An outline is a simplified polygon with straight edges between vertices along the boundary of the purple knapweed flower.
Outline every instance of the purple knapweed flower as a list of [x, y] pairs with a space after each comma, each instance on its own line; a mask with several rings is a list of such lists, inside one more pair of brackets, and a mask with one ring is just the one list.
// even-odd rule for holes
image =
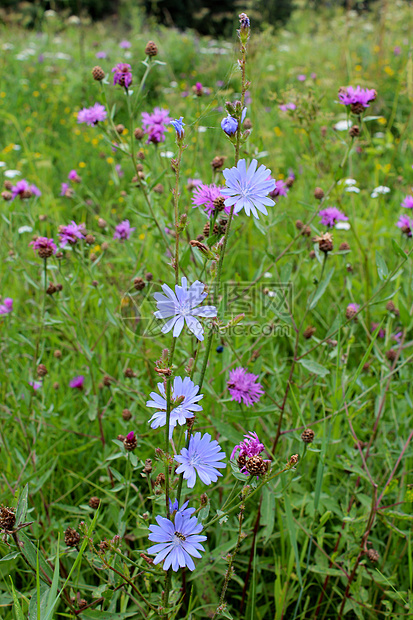
[[169, 319], [165, 324], [161, 331], [165, 334], [173, 329], [173, 337], [178, 337], [181, 333], [185, 323], [190, 331], [195, 335], [198, 340], [204, 341], [204, 331], [202, 326], [196, 317], [212, 318], [217, 316], [217, 310], [215, 306], [206, 306], [198, 307], [205, 299], [207, 295], [204, 284], [197, 280], [187, 289], [187, 277], [182, 277], [181, 282], [182, 285], [175, 285], [175, 292], [166, 284], [162, 284], [162, 289], [165, 294], [159, 293], [154, 293], [158, 309], [154, 314], [155, 317], [161, 319]]
[[117, 173], [119, 178], [120, 178], [124, 177], [124, 173], [122, 169], [121, 164], [116, 164], [115, 167], [115, 169]]
[[290, 102], [291, 103], [281, 104], [279, 105], [279, 109], [282, 111], [286, 111], [290, 110], [292, 111], [296, 109], [296, 105], [294, 103]]
[[311, 79], [316, 80], [317, 76], [318, 75], [314, 72], [312, 72], [311, 75]]
[[129, 239], [132, 232], [137, 229], [135, 227], [131, 227], [130, 224], [129, 220], [125, 220], [116, 226], [115, 231], [113, 238], [115, 239], [124, 240]]
[[354, 321], [358, 321], [356, 316], [360, 308], [360, 305], [355, 303], [349, 303], [347, 307], [345, 312], [346, 320], [350, 320], [354, 319]]
[[348, 217], [335, 207], [329, 207], [319, 211], [319, 215], [321, 218], [321, 224], [330, 228], [334, 227], [338, 221], [347, 221]]
[[69, 386], [71, 388], [75, 388], [81, 390], [83, 389], [84, 385], [85, 377], [81, 375], [74, 377], [71, 381], [70, 379]]
[[127, 434], [126, 439], [128, 441], [133, 441], [135, 438], [135, 432], [133, 431], [131, 431]]
[[237, 213], [243, 209], [248, 216], [252, 213], [255, 218], [260, 219], [257, 210], [266, 215], [268, 214], [266, 206], [274, 206], [274, 201], [267, 196], [275, 187], [275, 180], [270, 178], [271, 171], [262, 164], [257, 171], [258, 160], [253, 159], [247, 170], [245, 158], [238, 162], [237, 167], [227, 168], [222, 172], [226, 180], [226, 186], [220, 191], [224, 196], [228, 196], [225, 201], [225, 206], [230, 206], [234, 205], [234, 213]]
[[57, 253], [57, 247], [53, 239], [54, 238], [39, 237], [33, 241], [31, 241], [29, 245], [32, 245], [35, 253], [37, 253], [40, 258], [47, 258]]
[[236, 454], [239, 449], [239, 453], [236, 458], [244, 457], [247, 459], [257, 456], [265, 449], [263, 444], [260, 441], [256, 433], [254, 432], [250, 432], [244, 435], [244, 440], [239, 444], [235, 446], [231, 454], [231, 460], [233, 460]]
[[349, 105], [352, 107], [352, 111], [359, 113], [365, 108], [369, 107], [370, 102], [375, 101], [377, 94], [374, 89], [362, 89], [359, 85], [355, 88], [350, 86], [345, 88], [341, 88], [339, 91], [339, 99], [341, 104], [345, 105]]
[[[183, 378], [176, 376], [171, 387], [170, 439], [172, 436], [173, 430], [177, 424], [181, 425], [185, 424], [187, 419], [193, 417], [195, 412], [202, 411], [202, 406], [196, 403], [203, 399], [203, 394], [199, 394], [199, 387], [188, 377]], [[160, 393], [154, 392], [149, 393], [152, 400], [148, 400], [145, 404], [149, 407], [158, 409], [149, 421], [151, 424], [151, 428], [155, 429], [166, 425], [166, 414], [167, 404], [165, 387], [165, 383], [158, 383], [157, 387]]]
[[33, 389], [35, 391], [39, 390], [41, 388], [42, 384], [41, 382], [33, 381], [28, 381], [29, 384]]
[[397, 342], [400, 343], [401, 339], [402, 339], [403, 333], [404, 332], [400, 331], [392, 335], [392, 339]]
[[193, 90], [196, 95], [197, 96], [201, 96], [203, 93], [203, 87], [202, 83], [198, 82], [195, 82], [197, 83], [193, 86]]
[[409, 218], [407, 215], [401, 214], [398, 221], [396, 224], [407, 237], [412, 237], [413, 225], [413, 219]]
[[[371, 333], [375, 333], [373, 332], [379, 327], [380, 323], [374, 322], [372, 322], [371, 325]], [[378, 338], [382, 338], [381, 339], [385, 337], [385, 329], [381, 328], [380, 329], [378, 333]]]
[[43, 194], [42, 193], [38, 187], [36, 185], [32, 184], [29, 186], [29, 190], [32, 194], [33, 195], [39, 197]]
[[191, 516], [183, 511], [177, 511], [173, 521], [164, 517], [158, 516], [156, 518], [157, 525], [149, 525], [151, 532], [148, 537], [150, 541], [157, 543], [146, 550], [151, 554], [156, 554], [154, 561], [155, 565], [163, 561], [163, 568], [166, 572], [170, 567], [176, 572], [181, 567], [186, 567], [192, 571], [195, 567], [192, 557], [201, 558], [200, 551], [205, 551], [204, 547], [200, 544], [208, 538], [204, 535], [199, 535], [203, 528], [202, 524], [199, 524], [197, 518]]
[[399, 56], [401, 53], [401, 47], [399, 46], [395, 46], [393, 50], [393, 52], [395, 56]]
[[126, 40], [123, 40], [119, 43], [119, 47], [123, 49], [127, 49], [131, 48], [131, 44], [130, 42]]
[[229, 136], [231, 136], [235, 134], [238, 128], [238, 120], [230, 115], [229, 113], [226, 118], [224, 118], [221, 122], [221, 127], [225, 133]]
[[114, 74], [113, 79], [113, 83], [114, 85], [118, 84], [123, 87], [127, 88], [131, 85], [133, 78], [131, 70], [131, 66], [127, 63], [119, 63], [111, 70]]
[[70, 187], [68, 183], [63, 182], [62, 184], [61, 182], [61, 189], [60, 196], [66, 196], [70, 195], [71, 191]]
[[[193, 194], [192, 202], [194, 207], [204, 207], [204, 211], [208, 214], [208, 218], [213, 214], [216, 209], [214, 202], [217, 198], [224, 197], [222, 193], [223, 188], [219, 187], [214, 184], [208, 185], [200, 183], [195, 188]], [[223, 208], [228, 215], [230, 212], [230, 207]]]
[[303, 82], [306, 80], [306, 75], [304, 74], [299, 74], [297, 77], [298, 81]]
[[167, 126], [171, 121], [169, 117], [169, 110], [155, 107], [152, 113], [142, 112], [142, 127], [144, 131], [148, 136], [147, 143], [152, 143], [157, 144], [165, 141], [165, 133]]
[[0, 315], [4, 315], [9, 314], [12, 312], [13, 308], [13, 300], [14, 299], [6, 297], [8, 298], [5, 298], [2, 304], [0, 304]]
[[282, 180], [277, 180], [275, 183], [275, 188], [269, 194], [270, 197], [276, 200], [279, 196], [287, 196], [288, 192], [288, 187], [284, 181]]
[[413, 196], [411, 195], [407, 195], [404, 199], [401, 204], [402, 207], [410, 209], [413, 209]]
[[106, 52], [104, 51], [98, 51], [95, 55], [97, 59], [105, 59], [107, 56]]
[[187, 482], [188, 488], [194, 488], [197, 473], [203, 483], [208, 485], [217, 481], [218, 477], [223, 475], [217, 469], [227, 467], [222, 461], [226, 456], [217, 441], [211, 439], [211, 435], [207, 433], [201, 437], [201, 433], [198, 432], [190, 438], [188, 449], [184, 447], [174, 458], [180, 464], [176, 470], [177, 475], [183, 473], [183, 477]]
[[95, 126], [99, 122], [101, 122], [105, 120], [107, 116], [107, 113], [104, 105], [96, 103], [89, 108], [84, 108], [79, 111], [77, 118], [77, 123], [85, 123], [90, 126]]
[[78, 183], [82, 182], [81, 181], [81, 179], [76, 170], [71, 170], [68, 175], [68, 179], [71, 181]]
[[229, 378], [227, 382], [227, 386], [233, 400], [239, 403], [243, 402], [247, 407], [259, 401], [264, 392], [261, 384], [257, 382], [259, 376], [248, 372], [244, 367], [239, 367], [230, 371]]
[[23, 180], [18, 181], [14, 187], [13, 185], [11, 189], [12, 195], [12, 201], [19, 195], [20, 199], [30, 198], [32, 195], [41, 196], [41, 192], [35, 185], [31, 184], [31, 186], [25, 179], [21, 179]]
[[183, 123], [183, 117], [178, 118], [180, 119], [175, 119], [170, 121], [170, 123], [174, 128], [176, 132], [178, 138], [181, 139], [184, 137], [184, 131], [183, 127], [185, 126], [185, 123]]
[[63, 226], [59, 226], [59, 233], [60, 243], [62, 247], [68, 243], [72, 245], [76, 244], [78, 239], [84, 239], [85, 226], [84, 222], [78, 225], [73, 221], [69, 225]]

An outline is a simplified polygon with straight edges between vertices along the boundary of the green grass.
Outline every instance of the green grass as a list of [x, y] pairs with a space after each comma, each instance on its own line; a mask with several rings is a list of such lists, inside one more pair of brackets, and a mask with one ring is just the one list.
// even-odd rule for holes
[[[409, 37], [413, 23], [409, 7], [403, 4], [359, 16], [332, 12], [317, 15], [298, 9], [286, 30], [252, 33], [247, 60], [252, 131], [241, 150], [241, 158], [257, 158], [279, 179], [296, 176], [290, 191], [258, 221], [241, 214], [232, 222], [222, 279], [238, 292], [254, 281], [255, 298], [219, 308], [223, 325], [245, 311], [240, 330], [214, 332], [202, 390], [204, 397], [196, 429], [216, 437], [228, 457], [247, 431], [257, 431], [273, 461], [267, 483], [251, 480], [243, 514], [242, 539], [220, 617], [254, 619], [398, 618], [413, 613], [411, 544], [412, 408], [411, 370], [413, 313], [411, 241], [395, 226], [413, 184], [412, 132], [413, 70]], [[171, 346], [171, 334], [142, 337], [142, 323], [134, 321], [136, 304], [150, 321], [154, 307], [151, 295], [162, 283], [175, 283], [169, 250], [174, 251], [174, 211], [175, 176], [167, 152], [178, 154], [172, 127], [159, 147], [131, 139], [131, 131], [140, 124], [140, 113], [167, 106], [173, 118], [184, 117], [186, 134], [179, 181], [179, 216], [187, 212], [188, 224], [180, 239], [180, 268], [191, 282], [199, 278], [213, 289], [213, 268], [189, 242], [204, 232], [205, 214], [192, 208], [188, 178], [223, 184], [223, 176], [209, 164], [216, 155], [226, 156], [225, 167], [234, 165], [234, 148], [220, 128], [226, 102], [241, 98], [237, 40], [221, 43], [165, 29], [140, 30], [136, 15], [129, 33], [114, 31], [110, 24], [69, 26], [57, 17], [41, 35], [12, 26], [1, 28], [0, 171], [15, 170], [40, 188], [42, 197], [2, 202], [0, 225], [1, 296], [14, 298], [13, 313], [1, 316], [0, 399], [0, 503], [17, 508], [17, 530], [0, 541], [0, 616], [6, 620], [68, 618], [94, 619], [167, 617], [160, 609], [165, 572], [145, 561], [149, 523], [166, 509], [164, 489], [151, 485], [164, 469], [164, 429], [151, 430], [146, 402], [160, 380], [154, 369], [164, 349]], [[206, 550], [193, 572], [172, 573], [169, 618], [211, 618], [218, 606], [227, 566], [226, 556], [238, 545], [239, 509], [219, 514], [234, 487], [235, 507], [245, 481], [230, 464], [216, 484], [182, 490], [207, 528]], [[99, 63], [107, 73], [125, 56], [117, 44], [126, 36], [130, 41], [135, 95], [144, 72], [144, 47], [149, 38], [159, 45], [158, 63], [150, 72], [131, 124], [122, 88], [94, 83], [90, 69]], [[47, 283], [62, 284], [62, 291], [45, 296], [44, 266], [29, 244], [34, 234], [58, 239], [58, 225], [83, 222], [96, 241], [66, 249], [63, 258], [47, 260]], [[338, 87], [351, 84], [376, 89], [378, 94], [361, 125], [361, 136], [355, 140], [332, 126], [348, 117], [337, 99]], [[325, 262], [312, 238], [321, 231], [314, 187], [324, 188], [323, 206], [336, 206], [349, 217], [350, 230], [333, 230], [334, 249]], [[250, 408], [231, 401], [227, 386], [229, 371], [239, 365], [258, 375], [266, 394]], [[191, 358], [197, 357], [194, 381], [199, 382], [206, 346], [184, 332], [175, 345], [174, 374], [184, 377]], [[108, 123], [90, 128], [76, 122], [78, 110], [102, 100], [104, 89], [116, 124], [122, 123], [127, 130], [117, 138]], [[143, 153], [144, 191], [132, 179], [136, 172], [129, 156], [111, 148], [114, 140]], [[281, 312], [268, 304], [279, 283], [290, 283], [288, 301]], [[72, 197], [60, 197], [60, 188], [72, 168], [82, 177]], [[136, 228], [128, 242], [113, 240], [114, 227], [125, 218]], [[129, 458], [118, 437], [134, 429], [139, 445]], [[78, 550], [65, 545], [63, 532], [70, 526], [82, 533]], [[29, 387], [41, 362], [48, 370], [38, 391]], [[346, 307], [352, 302], [362, 306], [357, 322], [346, 319]], [[136, 292], [133, 282], [151, 271], [154, 280]], [[360, 193], [348, 193], [340, 179], [355, 178]], [[300, 437], [307, 426], [315, 431], [314, 443], [305, 446]], [[69, 389], [70, 379], [85, 375], [85, 390]], [[98, 554], [99, 542], [120, 537], [103, 556]], [[211, 94], [195, 97], [192, 88], [199, 80]], [[311, 226], [310, 237], [298, 234], [297, 219]], [[390, 193], [371, 198], [374, 187], [388, 185]], [[295, 113], [281, 112], [278, 104], [294, 101]], [[171, 473], [171, 497], [177, 495], [178, 477]], [[87, 504], [93, 495], [102, 501], [97, 512]], [[364, 551], [373, 548], [380, 554], [373, 564]], [[183, 447], [184, 436], [175, 430], [175, 448]], [[385, 330], [384, 339], [370, 329], [373, 322]], [[151, 475], [142, 473], [147, 458], [153, 459]], [[302, 335], [308, 325], [317, 329], [310, 340]], [[285, 467], [294, 454], [300, 455], [296, 467]], [[95, 60], [98, 50], [106, 50], [109, 59]], [[90, 607], [76, 616], [82, 598]], [[207, 506], [200, 504], [200, 493], [208, 493]], [[133, 419], [124, 421], [122, 410], [129, 409]], [[342, 242], [350, 244], [350, 251], [338, 251]], [[399, 312], [385, 309], [391, 299]], [[391, 337], [402, 331], [401, 344]], [[161, 182], [163, 194], [153, 190]]]

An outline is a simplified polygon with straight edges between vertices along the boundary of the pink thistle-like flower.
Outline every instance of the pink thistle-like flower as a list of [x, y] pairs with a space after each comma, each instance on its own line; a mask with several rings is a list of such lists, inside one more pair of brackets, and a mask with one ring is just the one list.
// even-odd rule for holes
[[412, 209], [413, 209], [413, 196], [411, 195], [407, 195], [403, 201], [402, 200], [401, 206], [405, 208]]
[[131, 431], [127, 434], [126, 439], [128, 441], [133, 441], [135, 437], [135, 435], [134, 431]]
[[123, 49], [127, 49], [131, 48], [131, 44], [130, 42], [126, 40], [122, 40], [119, 45], [119, 47]]
[[294, 103], [290, 102], [291, 103], [281, 104], [279, 105], [279, 109], [282, 111], [286, 111], [290, 110], [293, 111], [296, 109], [296, 105]]
[[330, 207], [319, 211], [319, 215], [321, 218], [321, 224], [330, 228], [334, 227], [338, 221], [347, 221], [348, 217], [343, 214], [340, 210], [335, 207]]
[[133, 78], [131, 70], [131, 66], [127, 63], [119, 63], [111, 70], [114, 74], [113, 79], [113, 83], [114, 85], [118, 84], [123, 87], [127, 88], [131, 85]]
[[155, 107], [152, 113], [142, 112], [142, 127], [144, 131], [148, 136], [147, 143], [152, 143], [157, 144], [165, 141], [165, 132], [172, 119], [169, 116], [169, 110]]
[[[214, 202], [217, 198], [224, 197], [221, 192], [221, 188], [214, 184], [208, 185], [200, 183], [197, 187], [194, 188], [192, 202], [194, 207], [204, 207], [204, 211], [205, 211], [209, 217], [215, 210]], [[228, 215], [231, 209], [230, 206], [225, 206], [224, 210]]]
[[2, 305], [1, 303], [0, 306], [0, 315], [10, 314], [12, 312], [13, 308], [13, 299], [11, 298], [5, 298]]
[[61, 189], [60, 196], [66, 196], [70, 195], [71, 190], [69, 184], [64, 182], [62, 183], [61, 184]]
[[32, 387], [34, 391], [36, 391], [41, 388], [42, 384], [41, 382], [34, 381], [30, 381], [28, 382], [31, 387]]
[[89, 108], [84, 108], [79, 111], [77, 118], [77, 123], [85, 123], [90, 126], [95, 126], [99, 122], [101, 122], [105, 120], [107, 116], [106, 108], [102, 104], [96, 103]]
[[[380, 323], [374, 322], [372, 322], [371, 325], [371, 333], [372, 333], [379, 327]], [[378, 338], [384, 338], [385, 336], [385, 329], [381, 328], [380, 329], [378, 333]]]
[[299, 74], [297, 77], [298, 81], [303, 82], [306, 80], [306, 75], [304, 74]]
[[69, 225], [65, 226], [59, 226], [59, 231], [60, 243], [62, 247], [68, 243], [71, 245], [75, 245], [78, 239], [84, 239], [85, 225], [84, 223], [77, 225], [73, 220]]
[[233, 459], [238, 449], [241, 453], [237, 456], [245, 456], [246, 458], [250, 458], [254, 456], [258, 456], [264, 449], [264, 445], [260, 441], [258, 437], [256, 432], [250, 432], [244, 435], [244, 440], [239, 444], [235, 446], [231, 454], [231, 459]]
[[71, 170], [68, 175], [68, 179], [71, 181], [78, 183], [82, 182], [81, 181], [81, 179], [76, 170]]
[[286, 184], [283, 180], [277, 180], [275, 183], [275, 188], [269, 194], [270, 197], [276, 200], [279, 196], [287, 196], [288, 192], [288, 188]]
[[129, 239], [132, 232], [137, 229], [135, 227], [131, 227], [130, 224], [129, 220], [124, 220], [124, 221], [117, 225], [115, 229], [115, 232], [113, 237], [114, 239], [125, 240]]
[[230, 372], [227, 386], [233, 400], [239, 403], [243, 402], [247, 407], [259, 401], [264, 392], [261, 384], [257, 382], [259, 376], [251, 373], [248, 373], [246, 369], [242, 367], [238, 367]]
[[346, 105], [356, 105], [360, 106], [364, 108], [369, 107], [370, 102], [375, 101], [377, 94], [374, 89], [363, 89], [358, 85], [355, 89], [350, 85], [349, 87], [340, 89], [339, 94], [339, 99], [341, 104]]
[[53, 239], [53, 238], [42, 237], [38, 237], [35, 241], [31, 241], [29, 245], [32, 245], [35, 253], [37, 253], [40, 258], [47, 258], [57, 253], [57, 247]]
[[69, 383], [69, 387], [77, 389], [82, 390], [84, 386], [85, 377], [82, 375], [73, 378]]
[[100, 59], [104, 59], [108, 56], [107, 55], [105, 51], [100, 51], [95, 54], [96, 58]]
[[13, 186], [11, 190], [12, 194], [12, 201], [19, 195], [20, 199], [28, 198], [32, 195], [41, 196], [41, 191], [33, 184], [30, 185], [25, 179], [21, 179], [23, 180], [18, 181], [15, 186]]
[[401, 214], [398, 221], [396, 224], [407, 237], [412, 237], [413, 225], [413, 219], [409, 218], [407, 215]]

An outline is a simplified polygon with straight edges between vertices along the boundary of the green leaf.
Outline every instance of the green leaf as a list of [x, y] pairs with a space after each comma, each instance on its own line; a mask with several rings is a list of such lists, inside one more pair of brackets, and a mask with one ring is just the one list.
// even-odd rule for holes
[[300, 362], [299, 363], [310, 372], [314, 374], [316, 374], [322, 377], [326, 376], [330, 371], [316, 361], [303, 359], [298, 361]]
[[320, 284], [317, 289], [313, 299], [312, 300], [309, 307], [310, 310], [314, 308], [317, 304], [318, 302], [325, 292], [329, 284], [334, 272], [334, 268], [332, 268], [328, 273], [325, 278]]
[[23, 612], [19, 601], [17, 597], [17, 594], [15, 590], [13, 582], [11, 576], [10, 578], [12, 590], [12, 594], [14, 603], [14, 610], [16, 614], [17, 618], [17, 620], [25, 620]]
[[381, 255], [377, 250], [376, 252], [376, 262], [378, 273], [380, 280], [384, 280], [387, 279], [388, 273], [389, 273], [387, 265], [385, 261]]
[[264, 526], [261, 533], [262, 533], [263, 543], [267, 543], [273, 531], [275, 522], [275, 496], [272, 489], [267, 485], [263, 489], [263, 493], [261, 511], [261, 524]]
[[28, 484], [26, 484], [19, 498], [16, 511], [16, 524], [17, 526], [25, 522], [27, 513], [28, 505]]
[[407, 258], [407, 254], [405, 252], [401, 247], [395, 240], [393, 237], [392, 241], [392, 245], [394, 250], [401, 258], [405, 259]]

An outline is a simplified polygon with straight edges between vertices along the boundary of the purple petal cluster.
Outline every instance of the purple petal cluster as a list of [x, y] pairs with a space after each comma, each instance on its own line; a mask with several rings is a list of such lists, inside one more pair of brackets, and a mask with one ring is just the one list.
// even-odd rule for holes
[[130, 222], [126, 219], [119, 224], [115, 227], [115, 232], [113, 238], [121, 240], [121, 241], [129, 239], [132, 232], [136, 230], [136, 228], [130, 226]]
[[84, 108], [79, 111], [77, 118], [77, 123], [85, 123], [90, 126], [95, 126], [99, 122], [104, 121], [107, 117], [107, 113], [104, 105], [96, 103], [94, 105], [88, 108]]
[[11, 188], [12, 196], [13, 201], [18, 195], [21, 199], [28, 198], [33, 195], [38, 196], [42, 196], [41, 191], [37, 187], [37, 186], [33, 184], [29, 184], [24, 178], [16, 183], [16, 185]]
[[282, 111], [286, 111], [290, 110], [292, 111], [296, 109], [296, 104], [292, 103], [294, 102], [290, 102], [288, 103], [279, 105], [279, 109]]
[[[172, 437], [173, 430], [177, 424], [181, 425], [185, 424], [187, 419], [193, 417], [195, 412], [202, 411], [202, 407], [197, 403], [203, 398], [203, 394], [199, 394], [199, 387], [188, 377], [183, 378], [176, 376], [171, 389], [170, 437]], [[158, 383], [157, 387], [160, 393], [150, 392], [150, 400], [145, 404], [149, 407], [158, 409], [149, 421], [151, 424], [151, 428], [155, 429], [166, 425], [166, 417], [167, 403], [165, 387], [165, 383]]]
[[69, 225], [63, 226], [59, 226], [59, 233], [60, 243], [62, 247], [68, 243], [71, 245], [75, 245], [78, 239], [84, 239], [85, 226], [84, 222], [78, 225], [73, 221]]
[[368, 107], [370, 102], [375, 100], [377, 95], [376, 91], [373, 89], [362, 89], [359, 85], [355, 88], [351, 86], [341, 89], [339, 92], [339, 99], [341, 104], [346, 105], [359, 105], [365, 108]]
[[406, 215], [402, 214], [403, 215], [400, 215], [399, 219], [396, 225], [398, 227], [402, 230], [403, 233], [407, 235], [407, 237], [412, 237], [413, 225], [413, 219], [412, 219]]
[[275, 181], [275, 188], [269, 194], [270, 197], [276, 200], [279, 196], [287, 196], [288, 192], [288, 188], [286, 184], [283, 180], [279, 180]]
[[173, 329], [173, 337], [178, 337], [181, 333], [185, 323], [190, 331], [195, 335], [198, 340], [204, 341], [204, 331], [202, 326], [196, 317], [212, 318], [217, 316], [217, 309], [213, 306], [209, 306], [197, 307], [206, 299], [205, 285], [199, 281], [195, 281], [188, 289], [186, 276], [181, 278], [181, 285], [175, 285], [175, 292], [166, 284], [162, 285], [162, 289], [164, 293], [155, 293], [154, 296], [157, 302], [157, 310], [154, 314], [156, 318], [163, 319], [169, 319], [162, 328], [162, 333], [167, 333]]
[[188, 488], [194, 488], [197, 473], [203, 483], [208, 485], [217, 481], [218, 477], [223, 475], [217, 470], [220, 468], [225, 468], [226, 464], [221, 462], [226, 456], [216, 440], [212, 440], [210, 435], [207, 433], [202, 436], [200, 431], [190, 438], [188, 448], [182, 448], [180, 454], [175, 456], [175, 460], [180, 464], [175, 473], [183, 474], [183, 478], [187, 481]]
[[338, 221], [347, 221], [348, 217], [335, 207], [329, 207], [319, 211], [319, 215], [321, 218], [321, 224], [330, 228], [334, 227]]
[[81, 390], [83, 389], [84, 385], [85, 377], [81, 375], [74, 377], [71, 381], [70, 379], [69, 386], [71, 388], [75, 388]]
[[169, 118], [169, 110], [155, 107], [152, 113], [142, 112], [142, 127], [144, 131], [148, 136], [146, 143], [153, 143], [157, 144], [165, 141], [165, 132], [172, 119]]
[[195, 565], [191, 557], [201, 558], [200, 551], [205, 551], [204, 547], [200, 543], [205, 541], [208, 537], [199, 534], [203, 528], [202, 524], [199, 524], [197, 518], [190, 516], [195, 509], [186, 509], [187, 501], [181, 509], [176, 512], [173, 520], [158, 516], [156, 518], [157, 525], [150, 525], [149, 528], [151, 532], [148, 537], [150, 541], [157, 543], [148, 549], [148, 553], [155, 554], [154, 565], [163, 562], [163, 568], [166, 572], [171, 566], [175, 572], [180, 568], [186, 567], [191, 571], [195, 569]]
[[[192, 202], [194, 207], [203, 207], [209, 218], [213, 214], [215, 210], [214, 202], [217, 198], [224, 197], [222, 193], [223, 188], [219, 187], [214, 184], [209, 185], [201, 183], [194, 188]], [[230, 207], [225, 207], [225, 211], [228, 215], [230, 211]]]
[[53, 239], [53, 238], [42, 237], [38, 237], [36, 240], [32, 241], [28, 244], [33, 246], [33, 250], [39, 254], [39, 256], [44, 257], [48, 254], [50, 256], [56, 254], [57, 250], [57, 247]]
[[257, 210], [265, 215], [268, 214], [266, 206], [274, 206], [274, 201], [267, 197], [269, 193], [275, 189], [275, 180], [270, 178], [271, 172], [263, 164], [257, 169], [258, 161], [253, 159], [247, 170], [246, 165], [246, 161], [243, 159], [238, 162], [237, 166], [230, 169], [224, 169], [223, 174], [226, 180], [226, 187], [221, 190], [222, 195], [226, 196], [225, 205], [230, 207], [234, 205], [234, 213], [237, 213], [243, 209], [248, 216], [252, 213], [255, 218], [260, 219]]
[[[379, 327], [380, 323], [374, 322], [372, 322], [371, 325], [371, 333], [372, 333]], [[378, 338], [382, 338], [381, 339], [385, 337], [385, 329], [381, 328], [380, 329], [378, 333]]]
[[413, 196], [411, 195], [407, 195], [403, 201], [402, 200], [401, 206], [405, 208], [412, 209], [413, 209]]
[[254, 456], [258, 456], [264, 449], [264, 444], [261, 443], [256, 433], [254, 432], [250, 432], [244, 435], [244, 440], [239, 444], [235, 446], [231, 454], [231, 459], [235, 459], [234, 458], [239, 449], [238, 459], [241, 455], [246, 458], [250, 458]]
[[118, 84], [123, 87], [127, 88], [131, 85], [133, 78], [131, 70], [131, 66], [127, 63], [119, 63], [111, 70], [114, 74], [113, 79], [113, 83], [114, 85]]
[[81, 181], [81, 179], [76, 170], [71, 170], [68, 175], [69, 182], [70, 181], [74, 181], [72, 182], [80, 183]]
[[233, 400], [239, 403], [243, 402], [247, 407], [259, 401], [264, 392], [261, 384], [257, 382], [259, 376], [252, 373], [248, 373], [246, 369], [242, 367], [238, 367], [230, 372], [227, 386]]
[[6, 297], [8, 298], [5, 298], [2, 304], [0, 304], [0, 315], [10, 314], [12, 312], [13, 308], [13, 300], [14, 299]]

